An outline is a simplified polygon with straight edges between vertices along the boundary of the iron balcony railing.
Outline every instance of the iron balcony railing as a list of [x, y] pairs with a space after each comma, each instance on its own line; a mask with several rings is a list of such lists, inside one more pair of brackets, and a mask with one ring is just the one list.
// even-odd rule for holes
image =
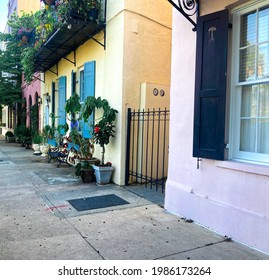
[[[49, 70], [58, 75], [57, 63], [62, 59], [65, 59], [76, 66], [76, 57], [75, 52], [73, 59], [67, 58], [70, 53], [75, 51], [77, 48], [88, 40], [92, 38], [103, 29], [105, 33], [106, 21], [106, 6], [107, 0], [100, 0], [100, 5], [99, 9], [90, 9], [86, 17], [86, 12], [82, 13], [80, 9], [76, 9], [69, 3], [68, 10], [65, 18], [61, 18], [62, 24], [57, 28], [54, 29], [38, 51], [35, 57], [35, 72], [44, 72]], [[79, 0], [75, 0], [84, 10], [85, 2], [87, 1]], [[101, 45], [105, 47], [105, 35], [104, 37], [104, 42], [97, 42]], [[55, 16], [57, 17], [57, 11]]]

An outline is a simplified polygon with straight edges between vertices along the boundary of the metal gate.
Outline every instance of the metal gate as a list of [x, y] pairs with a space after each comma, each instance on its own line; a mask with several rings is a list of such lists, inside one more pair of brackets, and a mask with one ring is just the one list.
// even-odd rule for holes
[[158, 190], [160, 187], [163, 193], [164, 192], [165, 184], [167, 178], [168, 166], [168, 156], [169, 134], [170, 110], [165, 109], [163, 110], [135, 110], [128, 109], [127, 128], [127, 139], [126, 164], [125, 185], [136, 184], [140, 184]]

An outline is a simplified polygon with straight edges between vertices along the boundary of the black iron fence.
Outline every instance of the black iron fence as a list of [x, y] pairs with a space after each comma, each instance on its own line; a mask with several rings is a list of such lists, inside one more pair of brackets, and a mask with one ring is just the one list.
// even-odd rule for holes
[[127, 139], [126, 162], [126, 166], [125, 185], [136, 184], [140, 184], [158, 190], [160, 187], [164, 191], [168, 168], [168, 156], [169, 134], [170, 111], [166, 109], [162, 110], [134, 110], [128, 109], [127, 128]]

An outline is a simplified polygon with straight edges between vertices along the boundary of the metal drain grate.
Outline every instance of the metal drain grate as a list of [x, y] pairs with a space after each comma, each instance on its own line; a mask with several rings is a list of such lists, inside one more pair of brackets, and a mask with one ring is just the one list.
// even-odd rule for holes
[[98, 209], [116, 206], [125, 205], [130, 203], [121, 198], [113, 194], [109, 194], [111, 195], [106, 195], [91, 197], [69, 200], [67, 201], [78, 211], [82, 211]]

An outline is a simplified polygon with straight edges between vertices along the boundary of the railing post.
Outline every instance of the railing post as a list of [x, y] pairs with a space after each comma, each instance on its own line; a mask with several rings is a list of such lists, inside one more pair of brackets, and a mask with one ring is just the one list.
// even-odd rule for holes
[[125, 185], [128, 186], [129, 184], [129, 173], [130, 155], [130, 146], [131, 128], [131, 108], [128, 108], [127, 115], [127, 130], [126, 147], [126, 156], [125, 173]]

